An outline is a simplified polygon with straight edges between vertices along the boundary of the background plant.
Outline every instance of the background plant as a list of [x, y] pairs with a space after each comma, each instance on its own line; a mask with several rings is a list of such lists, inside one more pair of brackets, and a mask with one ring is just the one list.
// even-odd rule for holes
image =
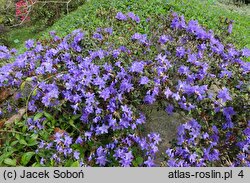
[[[212, 29], [222, 37], [227, 26], [226, 19], [230, 20], [234, 20], [234, 24], [233, 33], [230, 35], [225, 37], [228, 42], [236, 42], [235, 45], [239, 48], [248, 47], [249, 39], [249, 10], [248, 6], [244, 6], [237, 7], [231, 4], [221, 3], [217, 1], [199, 1], [195, 0], [191, 1], [178, 1], [174, 0], [164, 1], [121, 1], [105, 1], [107, 0], [97, 1], [92, 1], [86, 2], [76, 10], [61, 18], [55, 21], [55, 25], [47, 28], [42, 24], [32, 25], [20, 27], [17, 29], [10, 29], [12, 30], [3, 36], [8, 42], [8, 46], [12, 48], [14, 47], [24, 52], [24, 42], [28, 39], [32, 38], [42, 40], [47, 37], [50, 31], [55, 29], [60, 36], [65, 36], [75, 29], [81, 28], [84, 29], [94, 29], [101, 26], [109, 20], [101, 18], [101, 16], [97, 17], [96, 11], [101, 12], [108, 11], [109, 7], [113, 7], [117, 11], [134, 11], [142, 17], [152, 16], [155, 13], [166, 13], [171, 9], [182, 14], [185, 14], [186, 19], [198, 19], [201, 25], [206, 27], [208, 29]], [[188, 7], [193, 7], [196, 11], [193, 11]], [[41, 20], [47, 20], [44, 16]], [[41, 28], [42, 26], [45, 30]]]

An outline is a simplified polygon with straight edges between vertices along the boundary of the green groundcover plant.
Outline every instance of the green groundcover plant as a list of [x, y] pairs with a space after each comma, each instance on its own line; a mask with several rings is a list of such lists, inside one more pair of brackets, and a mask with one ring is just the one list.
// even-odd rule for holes
[[[127, 12], [132, 11], [142, 18], [153, 17], [151, 16], [165, 14], [172, 10], [184, 15], [186, 20], [194, 19], [199, 21], [199, 24], [208, 29], [212, 29], [216, 35], [220, 35], [227, 43], [233, 42], [235, 46], [239, 49], [246, 47], [249, 48], [250, 37], [249, 32], [250, 27], [249, 14], [247, 8], [244, 9], [247, 11], [232, 11], [230, 5], [230, 8], [219, 5], [216, 1], [184, 0], [100, 0], [92, 0], [90, 1], [85, 1], [83, 5], [76, 10], [64, 16], [57, 20], [50, 23], [51, 27], [45, 28], [41, 22], [42, 21], [47, 21], [50, 16], [47, 13], [43, 14], [43, 11], [39, 13], [41, 16], [39, 20], [41, 21], [34, 21], [37, 23], [29, 26], [18, 27], [5, 34], [4, 37], [8, 42], [8, 46], [17, 48], [20, 52], [24, 52], [24, 42], [28, 39], [35, 39], [41, 41], [48, 38], [51, 30], [56, 31], [58, 36], [63, 37], [72, 32], [73, 30], [81, 28], [90, 31], [99, 27], [110, 26], [109, 17], [110, 11], [119, 12]], [[233, 32], [229, 35], [225, 34], [229, 21], [234, 19], [233, 26]], [[147, 26], [143, 23], [143, 33], [151, 33]], [[234, 7], [233, 10], [239, 10], [238, 8]]]
[[[143, 137], [141, 131], [146, 122], [146, 116], [141, 109], [141, 105], [151, 105], [156, 104], [169, 115], [180, 112], [184, 112], [187, 119], [186, 123], [178, 127], [178, 133], [170, 148], [166, 148], [165, 159], [160, 166], [250, 166], [249, 154], [250, 134], [250, 105], [249, 101], [250, 83], [250, 63], [244, 61], [250, 54], [250, 50], [246, 48], [238, 50], [231, 44], [224, 44], [223, 40], [214, 34], [212, 30], [207, 31], [194, 20], [185, 21], [184, 17], [173, 12], [168, 16], [156, 16], [152, 18], [143, 19], [131, 12], [110, 12], [111, 27], [100, 27], [95, 30], [85, 32], [78, 29], [63, 38], [58, 37], [55, 32], [51, 32], [51, 41], [45, 44], [31, 40], [26, 41], [27, 51], [22, 54], [17, 54], [15, 50], [8, 50], [5, 46], [0, 46], [0, 59], [5, 61], [12, 60], [15, 61], [0, 68], [0, 87], [2, 92], [8, 90], [14, 91], [13, 101], [5, 100], [1, 106], [1, 115], [3, 119], [21, 108], [26, 111], [22, 119], [13, 125], [6, 125], [1, 129], [2, 143], [0, 147], [0, 165], [50, 166], [159, 166], [155, 161], [161, 139], [159, 134], [153, 132]], [[143, 25], [147, 25], [150, 33], [144, 34]]]

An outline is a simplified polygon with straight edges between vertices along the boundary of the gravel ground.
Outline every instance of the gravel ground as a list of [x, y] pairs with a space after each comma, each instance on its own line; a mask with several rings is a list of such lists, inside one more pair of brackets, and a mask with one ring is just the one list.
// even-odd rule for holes
[[234, 5], [232, 2], [232, 0], [219, 0], [221, 1], [217, 1], [215, 4], [215, 6], [221, 7], [222, 8], [227, 9], [233, 12], [250, 16], [250, 4], [246, 5], [247, 4]]

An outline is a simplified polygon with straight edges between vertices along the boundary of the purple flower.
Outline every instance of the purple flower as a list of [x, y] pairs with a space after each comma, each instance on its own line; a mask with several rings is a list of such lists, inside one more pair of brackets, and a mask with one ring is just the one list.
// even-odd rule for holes
[[165, 153], [166, 153], [168, 157], [173, 158], [174, 156], [174, 150], [170, 148], [168, 148]]
[[225, 129], [229, 129], [234, 127], [234, 123], [232, 122], [231, 118], [227, 118], [225, 123], [222, 125], [222, 129], [224, 130]]
[[177, 16], [173, 18], [171, 24], [171, 28], [175, 29], [176, 27], [176, 29], [180, 27], [180, 24], [179, 17]]
[[193, 163], [197, 160], [195, 159], [199, 156], [195, 153], [194, 153], [189, 156], [189, 160], [192, 164]]
[[112, 54], [114, 58], [116, 58], [120, 55], [120, 51], [117, 49], [118, 50], [113, 50]]
[[103, 124], [103, 125], [97, 128], [96, 133], [99, 134], [103, 134], [108, 133], [109, 126]]
[[229, 100], [233, 100], [232, 99], [229, 92], [227, 88], [223, 88], [223, 89], [219, 91], [217, 96], [220, 100], [221, 98], [223, 102], [225, 102]]
[[97, 157], [96, 160], [96, 164], [99, 164], [101, 166], [105, 166], [107, 162], [107, 157], [106, 156], [107, 152], [106, 151], [103, 147], [99, 147], [96, 152]]
[[145, 62], [140, 61], [140, 62], [135, 61], [134, 63], [133, 61], [131, 68], [130, 67], [130, 72], [133, 72], [142, 73], [145, 65]]
[[43, 140], [39, 143], [38, 149], [39, 148], [44, 148], [45, 144]]
[[170, 167], [177, 167], [176, 160], [172, 158], [170, 158], [167, 162], [167, 166]]
[[9, 52], [8, 48], [6, 46], [0, 45], [0, 50], [1, 52], [5, 52], [5, 53]]
[[78, 144], [82, 144], [83, 142], [82, 138], [80, 136], [76, 139], [75, 143]]
[[120, 158], [123, 158], [119, 161], [122, 166], [125, 167], [129, 167], [131, 164], [134, 157], [135, 156], [133, 156], [131, 151], [127, 152], [129, 153], [124, 153], [124, 155]]
[[131, 115], [132, 113], [131, 109], [126, 105], [122, 105], [121, 107], [122, 111], [126, 113]]
[[211, 154], [209, 158], [210, 161], [214, 161], [219, 160], [219, 156], [220, 154], [218, 150], [216, 149], [214, 149]]
[[170, 40], [170, 36], [165, 35], [161, 35], [163, 36], [160, 36], [159, 41], [161, 44], [165, 44], [166, 42]]
[[98, 33], [94, 33], [93, 36], [93, 38], [101, 41], [102, 39], [103, 41], [103, 36], [102, 35]]
[[179, 67], [181, 68], [178, 69], [178, 71], [180, 74], [188, 75], [189, 73], [190, 72], [188, 67], [183, 65]]
[[205, 132], [202, 137], [204, 138], [202, 139], [206, 139], [209, 138], [209, 134], [206, 132]]
[[198, 21], [194, 20], [190, 20], [186, 29], [187, 31], [187, 32], [191, 33], [195, 33], [198, 28], [199, 28]]
[[233, 108], [234, 107], [226, 107], [223, 109], [223, 113], [226, 118], [231, 119], [232, 116], [236, 114]]
[[107, 160], [106, 156], [103, 155], [96, 158], [96, 164], [99, 164], [101, 166], [105, 166], [107, 162]]
[[74, 151], [74, 154], [73, 155], [76, 160], [77, 160], [81, 157], [79, 157], [80, 153], [78, 151]]
[[121, 82], [120, 89], [122, 92], [129, 92], [133, 90], [134, 88], [133, 89], [133, 84], [128, 80], [125, 79]]
[[69, 147], [72, 143], [72, 138], [67, 135], [66, 134], [64, 141], [64, 145], [67, 147]]
[[242, 55], [246, 57], [250, 57], [250, 49], [246, 48], [245, 48], [240, 51], [242, 51]]
[[173, 114], [174, 106], [171, 104], [170, 104], [166, 107], [165, 111], [169, 114], [167, 115], [172, 115]]
[[37, 44], [34, 50], [38, 53], [42, 51], [44, 49], [42, 45], [38, 43]]
[[26, 48], [29, 49], [33, 48], [34, 46], [34, 40], [30, 39], [26, 41], [25, 44]]
[[185, 48], [181, 47], [177, 47], [176, 52], [176, 56], [180, 58], [184, 57], [185, 53], [186, 53]]
[[148, 77], [144, 76], [142, 77], [141, 77], [140, 81], [140, 85], [144, 85], [148, 84], [149, 80]]
[[136, 124], [141, 124], [145, 123], [146, 119], [145, 115], [141, 114], [140, 113], [140, 117], [136, 120]]
[[148, 167], [154, 167], [155, 165], [154, 160], [149, 156], [147, 160], [147, 161], [144, 162], [144, 164]]
[[76, 44], [82, 40], [84, 36], [84, 33], [80, 30], [78, 30], [75, 35], [74, 40], [75, 45]]
[[206, 44], [202, 43], [204, 44], [201, 44], [197, 46], [198, 50], [202, 51], [206, 49], [207, 45], [206, 47]]
[[156, 133], [151, 133], [149, 134], [148, 135], [149, 139], [154, 142], [152, 143], [154, 144], [159, 144], [160, 140], [161, 142], [160, 134]]
[[102, 78], [98, 77], [96, 77], [93, 82], [94, 85], [99, 86], [99, 89], [103, 89], [104, 88], [106, 83]]
[[53, 145], [52, 141], [51, 143], [48, 143], [45, 149], [51, 149], [51, 148]]
[[233, 26], [233, 22], [235, 21], [231, 20], [230, 21], [228, 27], [228, 33], [231, 34], [232, 32]]
[[250, 128], [247, 128], [243, 131], [246, 136], [250, 137]]
[[216, 134], [220, 133], [219, 132], [218, 129], [214, 124], [212, 127], [212, 131]]
[[44, 164], [45, 159], [43, 158], [41, 158], [40, 163], [41, 165], [45, 165]]
[[197, 56], [194, 54], [190, 54], [189, 53], [187, 62], [194, 63], [197, 61]]
[[104, 30], [105, 32], [110, 34], [111, 36], [113, 32], [113, 28], [111, 27], [106, 28]]
[[35, 104], [35, 102], [36, 101], [32, 100], [28, 103], [28, 110], [34, 112], [38, 109], [37, 108]]
[[133, 40], [137, 40], [141, 42], [139, 43], [146, 43], [147, 37], [147, 35], [145, 34], [135, 33], [131, 38]]
[[101, 97], [106, 101], [110, 96], [110, 89], [108, 88], [103, 89], [100, 93], [100, 97]]
[[137, 23], [140, 23], [140, 19], [139, 16], [135, 15], [133, 12], [129, 12], [128, 14], [127, 12], [128, 17], [129, 17]]
[[54, 135], [55, 139], [56, 140], [54, 140], [57, 144], [61, 142], [62, 141], [61, 137], [64, 135], [58, 132]]
[[[0, 59], [10, 59], [11, 57], [11, 56], [8, 49], [7, 50], [7, 46], [5, 51], [5, 49], [3, 49], [5, 46], [0, 46]], [[1, 49], [2, 47], [2, 50]]]
[[126, 14], [125, 16], [122, 12], [118, 12], [115, 18], [122, 21], [126, 21], [127, 19]]
[[173, 98], [177, 101], [179, 101], [181, 99], [179, 93], [177, 92], [178, 93], [174, 93], [172, 94], [172, 98]]
[[182, 16], [180, 16], [180, 21], [179, 28], [181, 29], [186, 28], [186, 23], [185, 18], [182, 14]]
[[208, 38], [208, 35], [206, 31], [200, 27], [198, 29], [197, 27], [196, 34], [197, 38], [200, 39], [204, 40]]
[[156, 100], [154, 96], [150, 95], [146, 95], [144, 98], [144, 102], [149, 104], [153, 104], [155, 101]]
[[227, 76], [229, 78], [233, 77], [232, 76], [232, 72], [227, 70], [222, 70], [219, 76], [221, 78], [225, 76]]

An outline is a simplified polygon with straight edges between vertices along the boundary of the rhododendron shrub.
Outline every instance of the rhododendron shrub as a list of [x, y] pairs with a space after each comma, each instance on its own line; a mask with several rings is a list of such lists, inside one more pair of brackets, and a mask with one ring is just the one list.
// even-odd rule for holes
[[27, 18], [28, 21], [30, 19], [30, 17], [26, 17], [28, 12], [28, 7], [27, 7], [28, 5], [26, 1], [22, 0], [19, 1], [15, 3], [16, 9], [16, 18], [19, 18], [21, 22], [22, 21], [23, 21]]
[[[141, 105], [149, 105], [156, 104], [169, 115], [184, 112], [187, 123], [179, 126], [176, 138], [173, 142], [171, 148], [167, 148], [165, 155], [166, 161], [161, 164], [168, 166], [249, 166], [250, 120], [249, 86], [250, 82], [250, 64], [244, 61], [250, 54], [250, 50], [246, 48], [238, 50], [231, 44], [224, 44], [211, 30], [207, 31], [194, 20], [186, 22], [183, 16], [179, 16], [174, 13], [167, 17], [160, 17], [150, 20], [142, 20], [132, 12], [126, 13], [118, 12], [113, 21], [114, 27], [101, 27], [92, 33], [76, 30], [64, 38], [59, 38], [55, 32], [51, 32], [51, 43], [47, 46], [29, 39], [26, 43], [27, 51], [19, 55], [3, 46], [0, 47], [0, 59], [6, 60], [15, 59], [13, 63], [6, 65], [0, 69], [0, 87], [15, 90], [19, 107], [26, 107], [27, 111], [24, 117], [30, 131], [38, 134], [40, 140], [36, 152], [39, 158], [40, 165], [67, 166], [67, 159], [73, 159], [78, 162], [80, 166], [159, 166], [156, 162], [156, 156], [161, 139], [158, 133], [152, 132], [146, 136], [141, 133], [147, 120], [141, 109]], [[152, 28], [151, 34], [145, 34], [141, 28], [145, 23]], [[158, 28], [149, 22], [158, 20]], [[0, 111], [4, 117], [10, 110]]]

